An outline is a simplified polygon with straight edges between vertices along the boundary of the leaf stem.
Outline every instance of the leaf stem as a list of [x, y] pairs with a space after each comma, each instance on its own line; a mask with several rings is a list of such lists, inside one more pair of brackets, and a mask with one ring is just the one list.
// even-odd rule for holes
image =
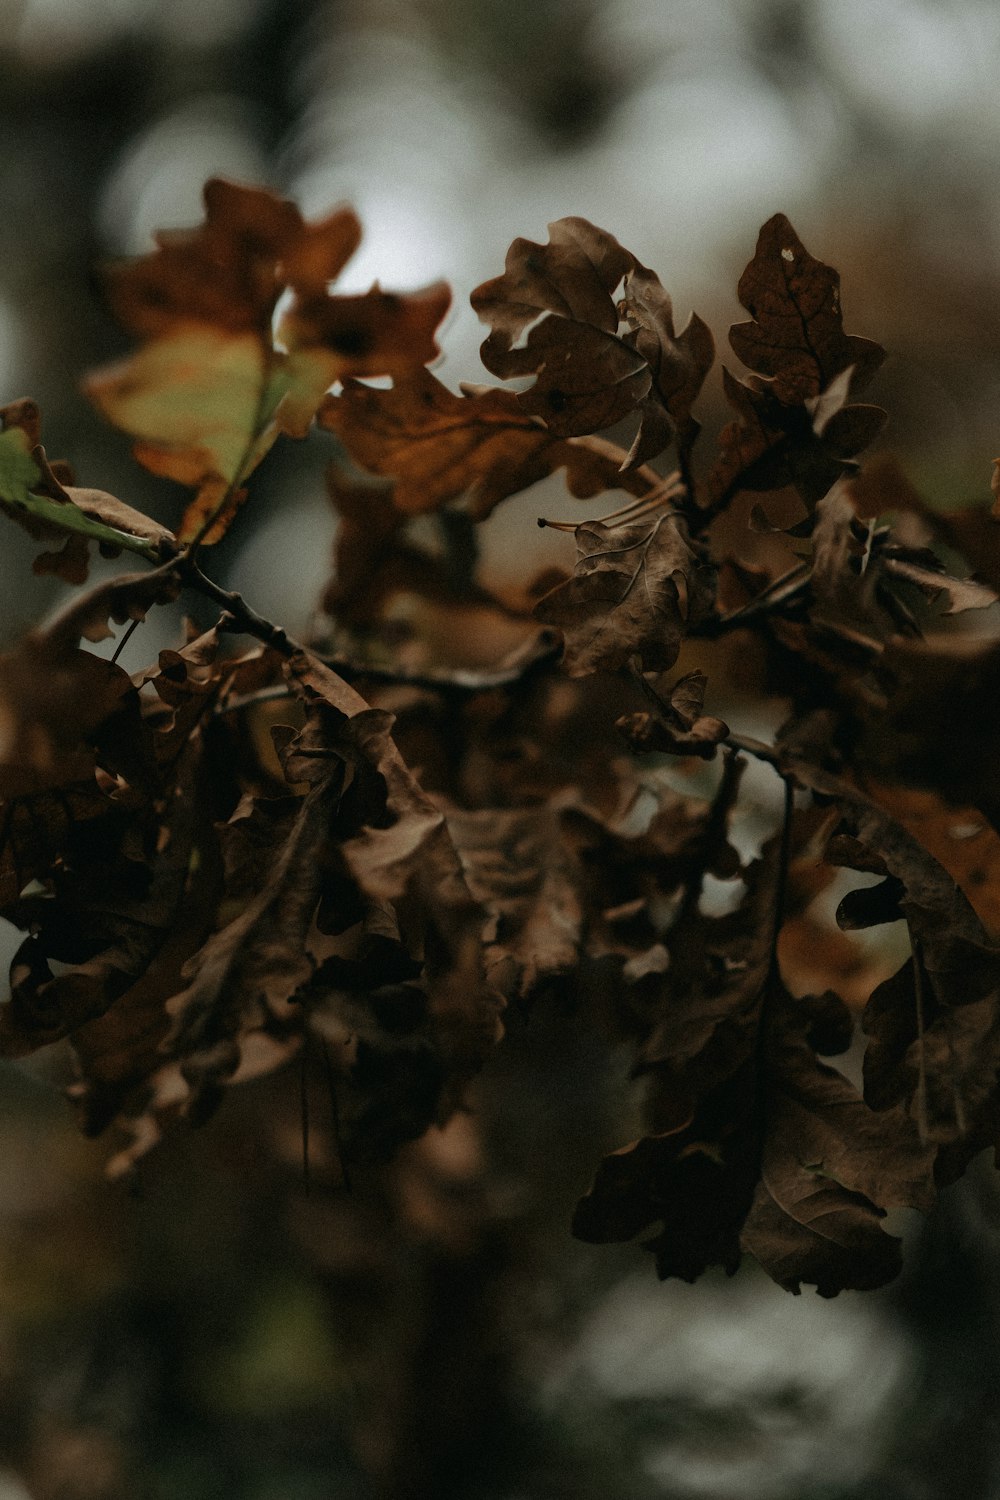
[[638, 497], [611, 513], [595, 518], [586, 518], [583, 522], [554, 521], [544, 517], [537, 517], [538, 527], [575, 533], [579, 526], [594, 523], [605, 525], [612, 522], [626, 523], [640, 518], [648, 512], [656, 509], [668, 501], [678, 498], [687, 491], [679, 470], [675, 470], [645, 495]]

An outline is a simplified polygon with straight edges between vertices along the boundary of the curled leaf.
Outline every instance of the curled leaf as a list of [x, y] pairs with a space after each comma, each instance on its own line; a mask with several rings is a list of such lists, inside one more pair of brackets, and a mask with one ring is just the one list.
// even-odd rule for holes
[[571, 676], [618, 669], [638, 654], [646, 670], [664, 670], [673, 665], [688, 627], [709, 616], [714, 602], [715, 571], [687, 535], [683, 522], [671, 513], [659, 513], [613, 526], [594, 521], [576, 527], [577, 560], [573, 576], [544, 596], [535, 607], [535, 617], [564, 631], [566, 667]]
[[[685, 465], [698, 429], [690, 411], [715, 352], [705, 324], [694, 319], [675, 337], [671, 301], [655, 276], [607, 233], [581, 218], [565, 218], [550, 224], [547, 246], [517, 238], [509, 248], [504, 275], [483, 284], [472, 293], [472, 306], [493, 331], [480, 349], [485, 367], [503, 379], [535, 374], [535, 383], [516, 397], [523, 412], [541, 418], [554, 435], [571, 437], [603, 430], [636, 410], [640, 416], [640, 427], [627, 462], [633, 467], [657, 455], [671, 439], [676, 425], [682, 461]], [[623, 282], [623, 300], [617, 306], [612, 293]]]
[[34, 402], [22, 399], [0, 410], [0, 507], [36, 539], [59, 544], [60, 550], [43, 552], [33, 563], [35, 573], [54, 573], [75, 585], [87, 579], [90, 541], [97, 544], [104, 555], [116, 555], [124, 549], [155, 561], [164, 562], [178, 550], [172, 532], [104, 491], [62, 484], [40, 445], [40, 414]]

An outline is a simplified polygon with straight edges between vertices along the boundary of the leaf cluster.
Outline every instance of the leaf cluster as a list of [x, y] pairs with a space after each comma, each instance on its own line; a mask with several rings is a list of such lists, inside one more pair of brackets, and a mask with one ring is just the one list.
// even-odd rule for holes
[[[885, 351], [844, 330], [837, 273], [811, 256], [782, 214], [767, 222], [737, 290], [750, 318], [729, 331], [743, 374], [721, 374], [733, 415], [710, 457], [694, 407], [715, 360], [712, 336], [696, 315], [679, 331], [661, 281], [608, 233], [576, 217], [553, 223], [547, 245], [515, 240], [503, 274], [474, 291], [487, 371], [521, 386], [448, 388], [428, 371], [449, 290], [340, 296], [330, 289], [361, 234], [349, 208], [313, 225], [268, 190], [208, 183], [203, 225], [159, 235], [154, 252], [109, 271], [109, 303], [139, 342], [134, 354], [86, 383], [98, 410], [132, 437], [137, 461], [193, 491], [175, 533], [46, 459], [35, 405], [19, 400], [0, 412], [0, 507], [46, 547], [34, 565], [83, 585], [90, 549], [133, 553], [148, 566], [82, 592], [0, 658], [0, 913], [22, 932], [0, 1021], [0, 1053], [11, 1058], [63, 1041], [75, 1056], [74, 1103], [86, 1131], [118, 1130], [112, 1172], [127, 1174], [176, 1122], [207, 1119], [231, 1085], [319, 1057], [328, 1080], [343, 1178], [467, 1105], [469, 1084], [509, 1025], [554, 993], [577, 1023], [629, 1042], [646, 1101], [648, 1132], [607, 1155], [575, 1212], [574, 1233], [597, 1243], [644, 1235], [660, 1275], [689, 1279], [752, 1254], [781, 1286], [829, 1294], [884, 1284], [899, 1271], [899, 1242], [881, 1226], [888, 1209], [923, 1208], [996, 1138], [1000, 1119], [1000, 952], [996, 922], [997, 568], [974, 515], [940, 518], [885, 460], [859, 463], [886, 414], [854, 398], [874, 378]], [[337, 441], [328, 492], [340, 522], [316, 636], [300, 643], [204, 572], [205, 549], [225, 534], [270, 446], [317, 428]], [[599, 518], [544, 523], [574, 535], [573, 566], [498, 594], [480, 569], [476, 527], [508, 499], [555, 473], [578, 501], [617, 491], [624, 501]], [[185, 592], [216, 608], [217, 621], [133, 674], [90, 646]], [[741, 777], [749, 757], [771, 766], [776, 793], [772, 828], [756, 853], [742, 833]], [[784, 723], [771, 743], [749, 737], [717, 714], [735, 663], [745, 702], [781, 699]], [[906, 934], [906, 960], [891, 974], [851, 934], [889, 923]], [[828, 1060], [855, 1043], [865, 1052], [859, 1086]], [[832, 928], [815, 911], [836, 880], [845, 890]]]

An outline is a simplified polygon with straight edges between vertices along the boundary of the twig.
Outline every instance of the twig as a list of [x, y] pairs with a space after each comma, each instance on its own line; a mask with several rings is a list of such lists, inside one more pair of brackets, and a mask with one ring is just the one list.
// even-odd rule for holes
[[336, 1148], [341, 1181], [341, 1185], [347, 1192], [351, 1192], [351, 1182], [344, 1154], [338, 1092], [326, 1037], [320, 1037], [331, 1107], [331, 1115], [335, 1148]]
[[[446, 695], [471, 696], [485, 692], [515, 687], [529, 679], [534, 672], [556, 661], [562, 648], [558, 640], [553, 640], [528, 660], [511, 667], [492, 671], [474, 671], [462, 669], [423, 673], [411, 672], [403, 668], [366, 664], [338, 654], [311, 653], [347, 682], [367, 681], [392, 686], [404, 686]], [[238, 712], [256, 705], [292, 696], [292, 690], [280, 683], [250, 693], [225, 700], [217, 706], [216, 713], [223, 714]]]
[[285, 630], [260, 615], [247, 604], [240, 593], [222, 588], [204, 573], [189, 553], [177, 561], [178, 571], [182, 582], [220, 606], [236, 628], [260, 640], [283, 656], [289, 658], [307, 649], [289, 636]]
[[710, 618], [691, 627], [689, 634], [705, 638], [714, 639], [730, 631], [751, 626], [761, 619], [777, 612], [802, 596], [811, 582], [812, 572], [811, 566], [803, 563], [797, 565], [776, 579], [751, 601], [727, 615]]
[[311, 1186], [310, 1179], [309, 1139], [310, 1129], [307, 1066], [307, 1058], [309, 1034], [307, 1029], [303, 1034], [300, 1064], [300, 1109], [302, 1148], [302, 1171], [304, 1192], [309, 1195]]
[[143, 621], [140, 619], [135, 619], [130, 624], [120, 640], [117, 644], [115, 650], [110, 659], [112, 663], [116, 663], [136, 630]]

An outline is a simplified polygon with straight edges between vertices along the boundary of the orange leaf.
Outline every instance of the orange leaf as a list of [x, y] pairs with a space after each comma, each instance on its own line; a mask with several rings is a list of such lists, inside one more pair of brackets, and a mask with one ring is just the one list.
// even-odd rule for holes
[[[402, 296], [374, 288], [364, 296], [336, 297], [326, 291], [358, 244], [361, 226], [352, 210], [342, 207], [317, 224], [307, 224], [294, 204], [262, 189], [212, 179], [205, 186], [206, 220], [197, 228], [159, 233], [154, 252], [109, 271], [109, 298], [118, 318], [144, 341], [136, 353], [122, 363], [94, 372], [85, 384], [88, 395], [107, 418], [136, 438], [135, 457], [151, 471], [197, 490], [177, 533], [181, 541], [216, 541], [223, 535], [243, 496], [243, 485], [281, 433], [304, 436], [327, 389], [346, 376], [396, 374], [437, 357], [434, 333], [451, 301], [444, 283]], [[284, 297], [291, 297], [275, 335], [275, 311]]]

